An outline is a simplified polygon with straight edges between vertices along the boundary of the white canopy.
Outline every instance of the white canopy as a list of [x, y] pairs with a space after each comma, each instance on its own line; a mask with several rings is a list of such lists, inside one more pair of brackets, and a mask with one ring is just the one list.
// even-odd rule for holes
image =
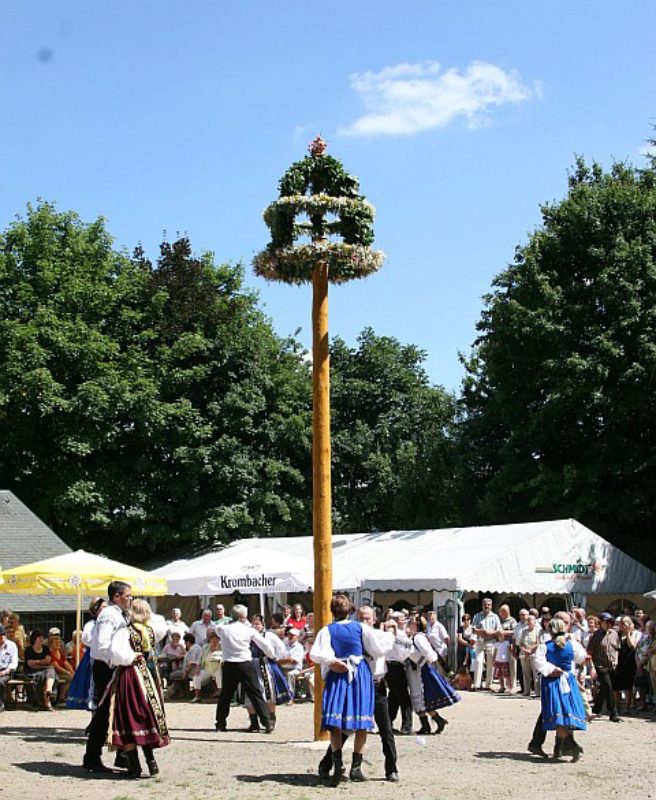
[[[344, 570], [361, 580], [361, 587], [373, 590], [420, 591], [452, 590], [530, 594], [554, 594], [575, 592], [583, 594], [642, 594], [656, 585], [656, 574], [574, 519], [507, 525], [360, 534], [333, 535], [334, 572], [337, 577]], [[245, 539], [234, 543], [222, 553], [248, 553], [252, 548], [264, 545], [271, 551], [312, 559], [312, 536], [259, 540]], [[171, 578], [165, 567], [157, 573]], [[354, 588], [341, 585], [336, 580], [334, 588]]]
[[[220, 551], [216, 551], [194, 559], [174, 562], [154, 571], [159, 575], [167, 578], [169, 593], [184, 596], [229, 594], [235, 591], [245, 594], [260, 594], [290, 592], [303, 592], [311, 590], [314, 582], [314, 567], [312, 559], [301, 555], [288, 553], [279, 548], [270, 548], [261, 540], [243, 540], [242, 544], [247, 542], [249, 546], [244, 548], [237, 543]], [[355, 588], [360, 584], [355, 576], [343, 570], [337, 570], [334, 582], [336, 588]]]

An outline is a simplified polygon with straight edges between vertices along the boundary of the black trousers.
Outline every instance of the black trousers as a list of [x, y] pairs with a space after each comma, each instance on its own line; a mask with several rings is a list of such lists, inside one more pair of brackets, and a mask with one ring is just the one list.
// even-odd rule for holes
[[601, 713], [605, 700], [611, 718], [618, 717], [618, 712], [615, 697], [612, 686], [610, 671], [597, 669], [597, 679], [599, 683], [599, 690], [592, 707], [593, 713], [597, 714]]
[[378, 728], [385, 761], [385, 773], [387, 777], [392, 773], [397, 772], [397, 753], [395, 745], [395, 740], [389, 711], [389, 707], [386, 683], [384, 679], [375, 683], [375, 694], [374, 717], [376, 724]]
[[[374, 718], [379, 731], [385, 762], [385, 773], [387, 777], [397, 771], [397, 754], [393, 730], [389, 712], [387, 689], [385, 679], [375, 683], [375, 693]], [[329, 769], [332, 763], [332, 749], [329, 745], [322, 762]], [[348, 733], [342, 732], [342, 746], [348, 737]]]
[[389, 661], [387, 665], [388, 669], [386, 679], [389, 690], [388, 705], [389, 719], [393, 722], [400, 708], [401, 711], [401, 724], [403, 729], [408, 730], [412, 729], [412, 708], [408, 688], [404, 664], [394, 661]]
[[102, 749], [106, 739], [109, 722], [109, 716], [110, 698], [108, 693], [103, 702], [100, 702], [112, 677], [114, 670], [101, 660], [96, 660], [93, 664], [94, 698], [97, 708], [91, 720], [84, 759], [84, 766], [91, 766], [98, 765], [101, 761]]
[[546, 740], [547, 733], [544, 729], [542, 723], [542, 718], [541, 713], [538, 716], [533, 732], [531, 743], [535, 745], [542, 746]]
[[230, 710], [230, 704], [233, 694], [240, 683], [261, 723], [266, 727], [271, 726], [271, 718], [264, 698], [257, 679], [257, 675], [252, 661], [244, 662], [223, 662], [222, 683], [221, 693], [216, 704], [216, 723], [219, 728], [225, 726]]

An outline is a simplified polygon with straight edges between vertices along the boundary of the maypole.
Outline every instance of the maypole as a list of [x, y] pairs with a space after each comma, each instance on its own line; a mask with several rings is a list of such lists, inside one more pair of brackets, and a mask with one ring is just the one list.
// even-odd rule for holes
[[[255, 272], [266, 279], [295, 284], [311, 282], [313, 287], [312, 320], [313, 344], [313, 501], [314, 597], [315, 631], [331, 622], [330, 605], [332, 590], [330, 395], [328, 315], [328, 283], [341, 283], [371, 274], [381, 268], [384, 258], [381, 252], [372, 250], [374, 209], [359, 192], [358, 180], [346, 172], [339, 161], [326, 154], [326, 143], [318, 136], [309, 146], [309, 156], [291, 166], [279, 183], [279, 199], [270, 204], [264, 212], [264, 219], [271, 232], [271, 243], [254, 260]], [[321, 738], [321, 703], [323, 683], [317, 666], [315, 678], [314, 737]], [[325, 219], [327, 214], [335, 215], [332, 220]], [[310, 241], [298, 242], [302, 236]]]

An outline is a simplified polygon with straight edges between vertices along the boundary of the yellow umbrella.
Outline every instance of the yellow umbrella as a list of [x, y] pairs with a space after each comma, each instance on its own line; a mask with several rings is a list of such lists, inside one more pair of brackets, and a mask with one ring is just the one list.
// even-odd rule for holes
[[[146, 596], [159, 596], [167, 594], [167, 583], [166, 579], [134, 567], [80, 550], [63, 555], [5, 570], [0, 573], [0, 582], [3, 586], [3, 592], [14, 594], [49, 595], [73, 595], [77, 596], [76, 621], [76, 629], [81, 630], [81, 601], [82, 595], [104, 594], [109, 583], [114, 580], [120, 580], [130, 584], [135, 594]], [[78, 641], [78, 661], [79, 659], [79, 639]]]

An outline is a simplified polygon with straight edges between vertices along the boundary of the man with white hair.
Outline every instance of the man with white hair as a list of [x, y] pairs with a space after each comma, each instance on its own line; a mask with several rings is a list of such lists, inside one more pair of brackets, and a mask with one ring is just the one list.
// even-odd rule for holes
[[494, 669], [495, 643], [497, 639], [497, 632], [501, 630], [501, 622], [498, 615], [492, 611], [493, 603], [491, 598], [484, 598], [482, 602], [482, 610], [473, 617], [473, 626], [476, 638], [475, 690], [481, 689], [483, 669], [485, 665], [485, 689], [491, 690]]
[[189, 628], [186, 623], [182, 620], [181, 609], [179, 608], [173, 608], [171, 611], [171, 619], [167, 620], [166, 625], [167, 625], [168, 637], [169, 643], [171, 640], [171, 635], [175, 632], [179, 633], [180, 642], [182, 640], [185, 634], [189, 632]]
[[201, 613], [201, 619], [194, 621], [188, 631], [195, 637], [195, 643], [202, 647], [207, 641], [207, 635], [209, 630], [213, 628], [212, 619], [212, 613], [210, 609], [206, 609]]
[[252, 658], [251, 643], [255, 643], [269, 658], [276, 659], [276, 651], [269, 641], [248, 624], [248, 610], [246, 606], [237, 603], [231, 610], [232, 623], [217, 627], [216, 632], [220, 639], [223, 661], [222, 690], [217, 702], [215, 729], [222, 732], [226, 731], [232, 695], [240, 683], [261, 723], [265, 733], [270, 734], [273, 730], [272, 721], [258, 681]]

